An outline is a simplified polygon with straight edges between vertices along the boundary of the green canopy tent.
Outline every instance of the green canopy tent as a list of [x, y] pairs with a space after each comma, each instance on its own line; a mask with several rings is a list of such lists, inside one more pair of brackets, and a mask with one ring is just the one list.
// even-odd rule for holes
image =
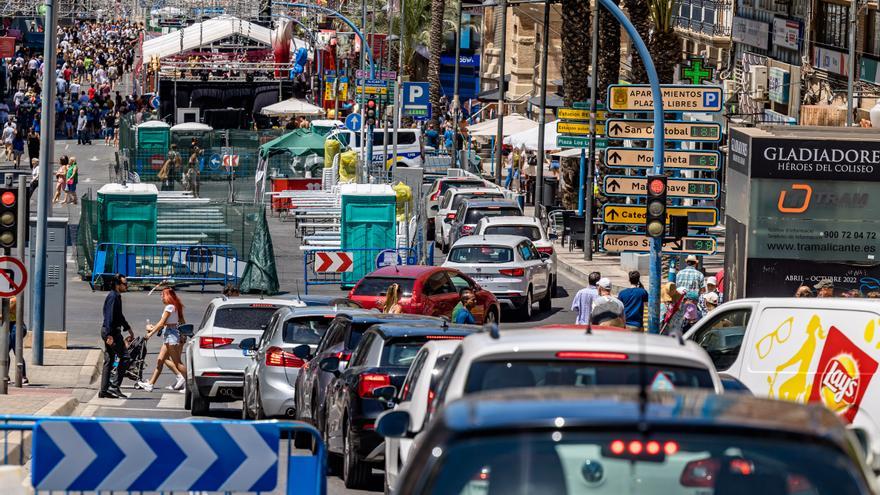
[[321, 177], [323, 166], [325, 136], [305, 129], [296, 129], [262, 145], [259, 149], [259, 161], [254, 182], [258, 188], [258, 197], [262, 197], [267, 176], [276, 174], [287, 177]]
[[324, 151], [324, 144], [325, 136], [305, 129], [297, 129], [278, 137], [262, 145], [259, 150], [261, 157], [270, 157], [279, 154], [288, 153], [294, 156], [301, 156], [309, 154], [323, 155]]

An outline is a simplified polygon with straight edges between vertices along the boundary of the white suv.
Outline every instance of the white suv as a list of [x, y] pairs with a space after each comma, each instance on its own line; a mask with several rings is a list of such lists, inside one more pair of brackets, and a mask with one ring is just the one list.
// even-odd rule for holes
[[252, 359], [239, 348], [240, 341], [247, 338], [260, 338], [275, 311], [284, 307], [305, 307], [304, 303], [298, 300], [270, 299], [243, 297], [224, 298], [220, 297], [210, 302], [200, 324], [185, 345], [184, 350], [187, 379], [185, 389], [185, 408], [191, 410], [193, 415], [205, 415], [211, 402], [228, 402], [242, 399], [244, 370]]
[[557, 294], [557, 270], [556, 255], [552, 240], [539, 219], [526, 216], [507, 216], [505, 217], [485, 217], [481, 219], [476, 228], [476, 235], [512, 235], [526, 237], [531, 240], [540, 253], [549, 255], [550, 278], [551, 293], [554, 298]]

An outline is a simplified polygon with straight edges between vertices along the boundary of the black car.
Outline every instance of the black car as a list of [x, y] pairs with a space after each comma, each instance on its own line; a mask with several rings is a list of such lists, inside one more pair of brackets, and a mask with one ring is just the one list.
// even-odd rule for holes
[[[326, 388], [335, 377], [335, 373], [344, 369], [366, 330], [373, 325], [388, 322], [406, 322], [410, 323], [421, 322], [438, 325], [445, 321], [440, 318], [411, 314], [394, 315], [362, 310], [352, 310], [337, 314], [313, 352], [308, 346], [300, 346], [291, 350], [297, 357], [308, 361], [300, 370], [294, 385], [295, 391], [295, 409], [296, 419], [308, 422], [323, 432], [326, 418], [324, 403]], [[338, 361], [337, 368], [326, 371], [318, 365], [322, 360], [334, 356]]]
[[[354, 352], [348, 367], [329, 385], [326, 400], [327, 422], [325, 426], [325, 436], [329, 453], [341, 455], [343, 459], [342, 476], [348, 488], [363, 487], [370, 475], [373, 467], [381, 467], [384, 460], [384, 445], [381, 437], [375, 431], [375, 421], [379, 415], [393, 405], [390, 401], [402, 385], [412, 363], [422, 346], [430, 340], [459, 340], [474, 332], [479, 331], [479, 327], [466, 325], [450, 325], [446, 322], [439, 324], [389, 322], [372, 326], [364, 335]], [[326, 357], [320, 363], [320, 368], [328, 370], [338, 370], [339, 360], [335, 357]]]
[[[755, 398], [744, 394], [718, 394], [693, 389], [677, 393], [639, 393], [638, 388], [606, 389], [540, 388], [485, 392], [451, 403], [439, 413], [410, 456], [393, 492], [407, 495], [461, 493], [506, 495], [590, 493], [710, 493], [714, 495], [769, 494], [835, 494], [858, 495], [872, 493], [875, 482], [858, 451], [866, 449], [832, 412], [818, 404], [806, 405]], [[406, 437], [408, 413], [396, 410], [384, 413], [377, 422], [377, 431], [387, 437]]]

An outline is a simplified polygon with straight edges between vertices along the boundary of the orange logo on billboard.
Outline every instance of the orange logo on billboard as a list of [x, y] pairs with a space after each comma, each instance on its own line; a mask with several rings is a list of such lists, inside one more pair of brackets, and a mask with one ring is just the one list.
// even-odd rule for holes
[[795, 191], [805, 191], [805, 196], [801, 205], [796, 207], [788, 207], [784, 206], [788, 191], [784, 189], [780, 191], [777, 205], [779, 212], [784, 213], [796, 213], [794, 214], [802, 213], [808, 209], [813, 191], [811, 186], [807, 184], [792, 184], [791, 188]]

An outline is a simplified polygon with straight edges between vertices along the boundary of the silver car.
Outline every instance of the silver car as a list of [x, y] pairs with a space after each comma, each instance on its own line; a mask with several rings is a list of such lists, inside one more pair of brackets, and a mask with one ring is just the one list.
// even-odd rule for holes
[[251, 359], [244, 372], [242, 415], [243, 419], [260, 419], [266, 417], [293, 417], [295, 413], [295, 394], [294, 384], [301, 368], [307, 362], [293, 355], [292, 349], [301, 345], [309, 345], [313, 351], [339, 310], [332, 307], [310, 307], [308, 308], [282, 308], [274, 314], [261, 337], [245, 339], [240, 345], [243, 353], [250, 355]]
[[540, 310], [545, 311], [551, 309], [552, 300], [551, 295], [549, 255], [540, 252], [529, 238], [509, 235], [475, 235], [461, 238], [454, 244], [442, 266], [457, 269], [473, 278], [481, 287], [493, 293], [499, 301], [515, 308], [522, 319], [530, 319], [532, 315], [532, 306], [534, 301], [540, 301]]

